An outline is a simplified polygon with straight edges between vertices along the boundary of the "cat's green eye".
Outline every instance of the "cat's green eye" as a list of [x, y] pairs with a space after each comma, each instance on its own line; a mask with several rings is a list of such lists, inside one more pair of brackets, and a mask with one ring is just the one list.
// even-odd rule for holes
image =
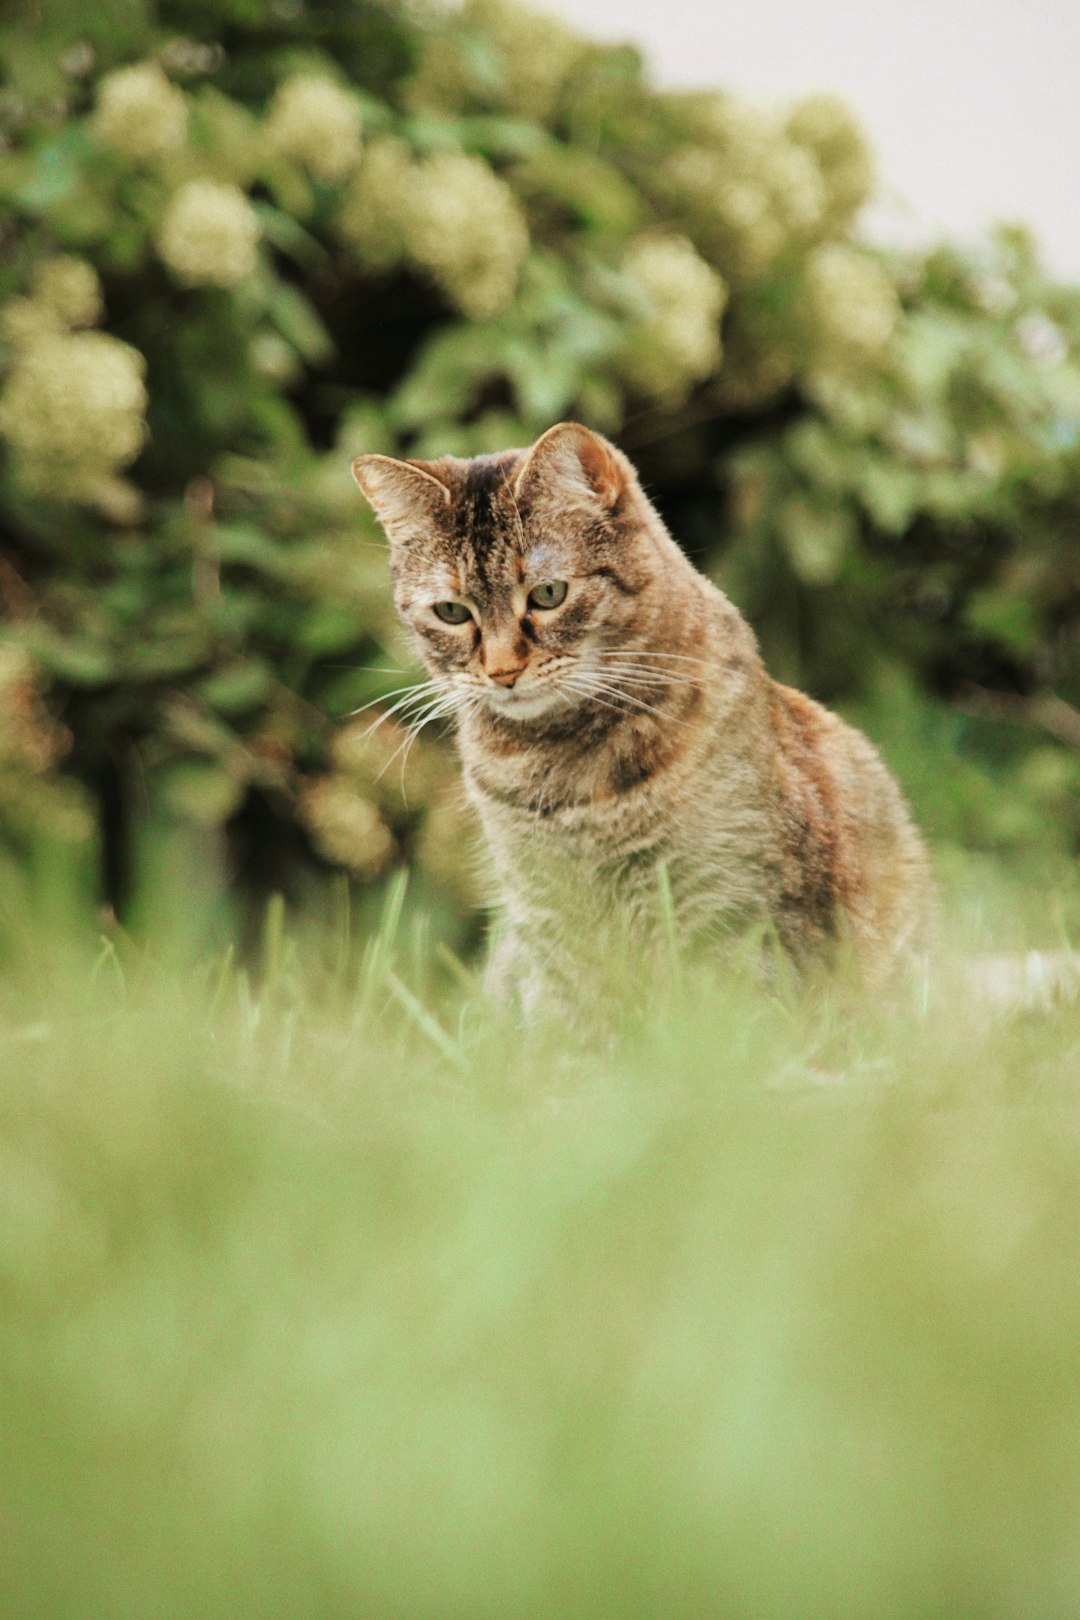
[[530, 591], [527, 600], [530, 607], [541, 609], [551, 609], [561, 605], [567, 594], [568, 587], [567, 582], [558, 580], [543, 583], [536, 586]]
[[449, 625], [461, 625], [471, 618], [470, 609], [464, 603], [452, 601], [444, 601], [433, 604], [433, 610], [438, 618]]

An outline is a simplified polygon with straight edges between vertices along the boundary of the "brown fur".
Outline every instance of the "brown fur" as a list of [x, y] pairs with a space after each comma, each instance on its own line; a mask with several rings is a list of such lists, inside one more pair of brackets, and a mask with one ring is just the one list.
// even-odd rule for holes
[[[807, 697], [769, 679], [748, 626], [725, 596], [692, 568], [643, 494], [630, 463], [607, 441], [574, 424], [559, 424], [527, 451], [425, 464], [361, 456], [353, 471], [387, 530], [397, 607], [456, 714], [466, 785], [484, 824], [506, 918], [491, 977], [531, 1003], [553, 984], [579, 982], [612, 926], [625, 929], [643, 949], [658, 938], [660, 890], [686, 944], [716, 944], [752, 921], [770, 922], [794, 963], [805, 967], [847, 937], [867, 981], [880, 983], [913, 944], [927, 909], [931, 887], [925, 853], [896, 784], [866, 739]], [[551, 581], [569, 582], [565, 603], [545, 611], [527, 601], [528, 590]], [[462, 600], [472, 613], [464, 625], [444, 625], [432, 605]]]

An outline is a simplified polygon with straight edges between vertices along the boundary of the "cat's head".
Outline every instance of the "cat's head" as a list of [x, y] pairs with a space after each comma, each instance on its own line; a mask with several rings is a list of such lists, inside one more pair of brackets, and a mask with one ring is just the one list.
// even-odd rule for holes
[[353, 464], [353, 476], [374, 507], [390, 542], [396, 606], [432, 674], [478, 706], [511, 720], [529, 721], [562, 713], [601, 691], [615, 672], [611, 662], [651, 617], [658, 579], [674, 550], [625, 457], [602, 437], [577, 424], [565, 422], [549, 430], [529, 449], [467, 460], [409, 461], [378, 455], [360, 456]]

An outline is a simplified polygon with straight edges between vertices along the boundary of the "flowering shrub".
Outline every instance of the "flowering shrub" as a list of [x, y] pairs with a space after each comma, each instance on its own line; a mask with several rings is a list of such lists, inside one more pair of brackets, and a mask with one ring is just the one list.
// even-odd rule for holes
[[226, 288], [236, 288], [255, 271], [260, 230], [258, 220], [242, 191], [234, 185], [205, 180], [191, 180], [172, 196], [161, 223], [157, 243], [161, 258], [178, 279], [191, 285], [204, 284]]
[[642, 318], [628, 328], [626, 354], [621, 367], [624, 375], [646, 395], [673, 395], [715, 372], [721, 358], [720, 319], [728, 294], [721, 276], [702, 259], [685, 237], [644, 239], [631, 245], [622, 269], [643, 293], [645, 308]]
[[[460, 909], [471, 901], [452, 771], [438, 743], [408, 744], [387, 720], [363, 747], [342, 720], [408, 680], [377, 528], [350, 486], [347, 462], [359, 450], [466, 454], [524, 443], [560, 417], [582, 417], [624, 444], [678, 535], [751, 613], [776, 671], [862, 713], [906, 761], [920, 813], [948, 834], [1013, 847], [1075, 825], [1076, 755], [1068, 749], [1080, 580], [1073, 542], [1080, 413], [1080, 300], [1047, 282], [1023, 236], [1006, 232], [975, 249], [888, 258], [864, 246], [855, 227], [873, 178], [864, 142], [844, 106], [823, 95], [768, 113], [725, 93], [655, 92], [632, 49], [590, 43], [565, 25], [500, 0], [473, 0], [424, 20], [392, 0], [264, 11], [223, 0], [156, 0], [123, 23], [60, 4], [38, 32], [0, 25], [0, 92], [7, 143], [0, 155], [0, 601], [7, 645], [28, 662], [36, 703], [63, 715], [66, 746], [18, 765], [29, 783], [65, 776], [97, 810], [111, 891], [123, 900], [143, 826], [196, 827], [252, 883], [287, 884], [314, 861], [371, 881], [408, 859]], [[966, 756], [947, 804], [935, 758]], [[0, 717], [25, 701], [0, 683]]]
[[405, 252], [418, 267], [428, 272], [457, 309], [478, 321], [505, 309], [514, 296], [519, 270], [530, 245], [527, 225], [510, 188], [495, 176], [483, 158], [438, 151], [414, 167], [403, 200]]
[[282, 83], [271, 101], [265, 125], [265, 138], [270, 149], [303, 165], [313, 176], [331, 183], [343, 180], [356, 165], [360, 151], [361, 114], [356, 97], [323, 74], [299, 74]]
[[55, 768], [70, 748], [70, 734], [49, 717], [41, 696], [39, 673], [30, 658], [18, 646], [0, 646], [0, 823], [26, 846], [41, 829], [60, 839], [80, 841], [91, 837], [93, 825], [85, 795], [74, 781], [55, 777]]
[[143, 61], [107, 74], [100, 83], [92, 126], [95, 139], [119, 157], [137, 165], [153, 164], [179, 152], [187, 139], [188, 102], [184, 92], [172, 83], [157, 62]]
[[108, 498], [116, 471], [133, 461], [144, 442], [147, 399], [144, 359], [140, 352], [106, 332], [73, 330], [94, 324], [101, 316], [101, 290], [97, 275], [88, 263], [66, 256], [47, 259], [35, 268], [32, 297], [12, 299], [3, 311], [4, 330], [12, 352], [12, 363], [0, 399], [0, 432], [8, 443], [17, 478], [28, 490], [90, 501]]

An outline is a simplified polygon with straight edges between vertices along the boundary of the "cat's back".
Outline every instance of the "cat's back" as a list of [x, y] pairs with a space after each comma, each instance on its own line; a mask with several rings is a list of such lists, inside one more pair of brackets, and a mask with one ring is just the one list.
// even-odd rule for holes
[[782, 939], [796, 958], [809, 957], [842, 932], [848, 933], [864, 976], [872, 982], [884, 979], [898, 959], [914, 944], [929, 919], [933, 888], [928, 855], [900, 789], [875, 748], [863, 734], [804, 693], [769, 680], [769, 717], [774, 750], [775, 813], [780, 847], [780, 885], [776, 916]]

